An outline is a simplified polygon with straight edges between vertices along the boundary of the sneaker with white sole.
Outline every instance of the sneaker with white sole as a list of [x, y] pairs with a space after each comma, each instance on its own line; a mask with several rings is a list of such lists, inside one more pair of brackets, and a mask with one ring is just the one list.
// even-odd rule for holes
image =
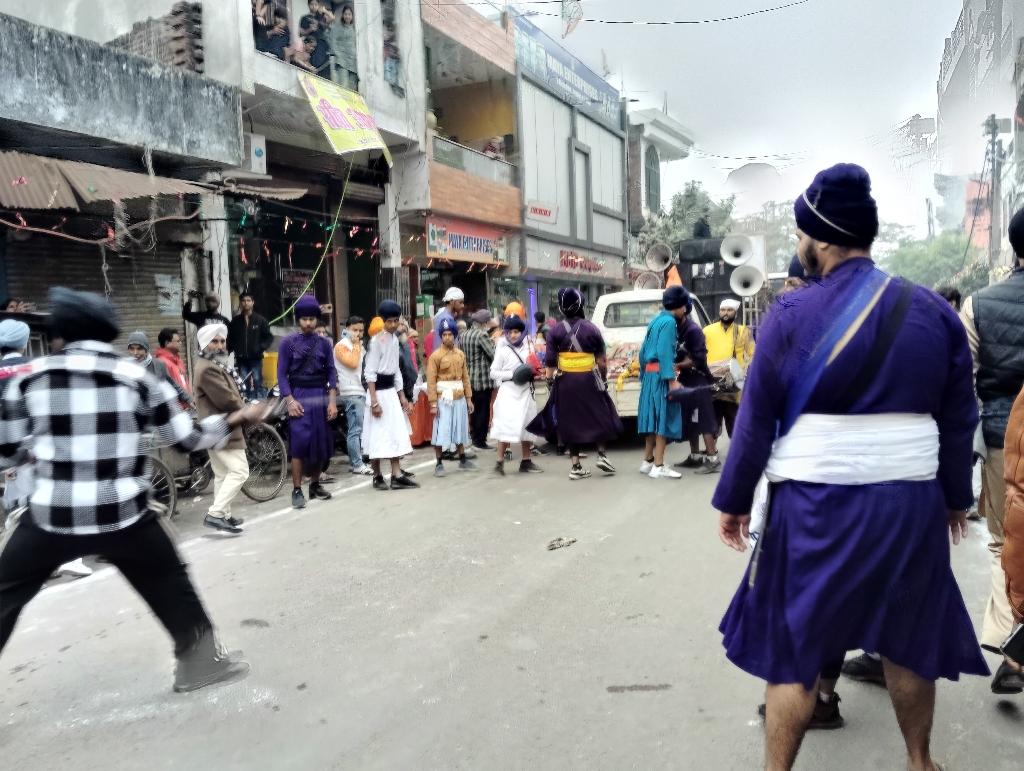
[[649, 475], [651, 471], [654, 467], [653, 461], [648, 460], [644, 460], [639, 468], [639, 473]]
[[86, 565], [81, 557], [61, 566], [58, 571], [59, 574], [69, 575], [76, 577], [86, 577], [93, 574], [93, 569]]
[[615, 474], [617, 471], [605, 454], [599, 454], [595, 464], [598, 469], [607, 474]]
[[570, 480], [580, 480], [592, 477], [592, 471], [581, 466], [575, 466], [571, 468], [569, 475]]
[[352, 469], [351, 473], [357, 475], [373, 476], [373, 471], [371, 467], [367, 465], [363, 465]]
[[663, 478], [670, 479], [680, 479], [683, 475], [663, 465], [661, 466], [653, 466], [648, 476], [653, 479]]

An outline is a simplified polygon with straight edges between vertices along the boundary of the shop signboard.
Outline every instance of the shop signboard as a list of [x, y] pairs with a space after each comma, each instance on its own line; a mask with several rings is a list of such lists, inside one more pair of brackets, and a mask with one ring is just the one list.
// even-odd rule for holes
[[557, 204], [536, 200], [527, 201], [526, 208], [526, 219], [530, 221], [555, 225], [558, 221], [558, 208]]
[[388, 148], [379, 132], [373, 115], [361, 96], [330, 81], [305, 73], [298, 73], [299, 81], [320, 124], [335, 153], [341, 155], [364, 150], [381, 150], [390, 167], [392, 162]]
[[452, 218], [428, 217], [426, 225], [426, 257], [430, 259], [476, 262], [506, 265], [508, 262], [507, 239], [501, 230], [488, 226]]
[[583, 282], [623, 282], [625, 278], [625, 261], [623, 257], [586, 249], [571, 247], [531, 237], [527, 239], [527, 274], [538, 271], [549, 274], [562, 274]]
[[620, 130], [620, 98], [617, 90], [522, 15], [515, 14], [515, 40], [516, 58], [521, 70], [546, 87], [564, 101], [601, 123], [615, 130]]
[[301, 297], [313, 276], [313, 271], [309, 270], [293, 269], [283, 269], [281, 272], [282, 290], [282, 298], [295, 299]]

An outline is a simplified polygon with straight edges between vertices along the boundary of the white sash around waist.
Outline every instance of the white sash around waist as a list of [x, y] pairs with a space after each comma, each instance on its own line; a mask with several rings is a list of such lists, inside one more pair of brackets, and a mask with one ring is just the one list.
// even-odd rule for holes
[[775, 442], [765, 472], [767, 479], [773, 483], [787, 480], [838, 485], [858, 485], [897, 481], [928, 481], [936, 478], [939, 464], [939, 434], [937, 424], [929, 414], [889, 413], [870, 415], [840, 415], [802, 414], [788, 434]]
[[438, 381], [436, 386], [441, 400], [449, 403], [453, 402], [456, 393], [463, 394], [464, 390], [464, 386], [462, 381]]

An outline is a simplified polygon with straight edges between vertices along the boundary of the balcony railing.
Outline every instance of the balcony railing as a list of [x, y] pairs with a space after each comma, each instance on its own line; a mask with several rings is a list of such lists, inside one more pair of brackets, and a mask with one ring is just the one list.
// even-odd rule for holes
[[514, 186], [516, 182], [516, 166], [446, 139], [436, 136], [433, 140], [433, 160], [439, 163], [496, 183]]

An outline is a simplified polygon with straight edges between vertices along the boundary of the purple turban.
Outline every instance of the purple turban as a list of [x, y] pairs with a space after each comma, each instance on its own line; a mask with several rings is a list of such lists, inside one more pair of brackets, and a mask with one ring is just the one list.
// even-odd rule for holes
[[685, 307], [689, 308], [692, 303], [688, 292], [684, 287], [677, 285], [673, 285], [664, 290], [662, 302], [664, 308], [670, 311]]
[[321, 315], [320, 305], [317, 299], [312, 295], [307, 294], [302, 296], [295, 304], [294, 311], [296, 319], [311, 317], [319, 319]]
[[794, 209], [797, 226], [800, 230], [815, 240], [839, 246], [868, 248], [876, 238], [879, 228], [877, 205], [871, 194], [871, 180], [866, 170], [856, 164], [838, 164], [817, 174], [809, 187], [795, 202]]

